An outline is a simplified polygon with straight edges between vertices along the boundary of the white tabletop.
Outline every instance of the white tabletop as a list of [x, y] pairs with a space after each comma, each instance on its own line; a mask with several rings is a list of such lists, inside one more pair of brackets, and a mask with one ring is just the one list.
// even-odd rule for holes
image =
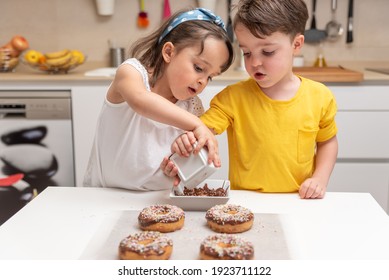
[[[265, 213], [280, 214], [282, 227], [284, 231], [291, 259], [335, 259], [339, 260], [346, 259], [352, 260], [367, 259], [389, 259], [389, 217], [369, 193], [327, 193], [325, 198], [320, 200], [301, 200], [297, 194], [265, 194], [247, 191], [232, 191], [229, 203], [239, 204], [249, 208], [256, 213]], [[49, 187], [9, 220], [0, 227], [0, 259], [47, 259], [68, 260], [79, 259], [88, 243], [104, 220], [112, 211], [137, 210], [155, 203], [170, 203], [168, 192], [136, 192], [114, 189], [62, 187]]]

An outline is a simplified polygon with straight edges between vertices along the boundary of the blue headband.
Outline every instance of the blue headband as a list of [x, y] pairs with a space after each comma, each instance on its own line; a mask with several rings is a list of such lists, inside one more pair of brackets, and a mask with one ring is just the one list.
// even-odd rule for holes
[[219, 26], [225, 30], [225, 25], [222, 19], [211, 11], [207, 9], [201, 8], [197, 8], [194, 10], [189, 11], [181, 14], [176, 17], [164, 31], [160, 37], [159, 39], [159, 43], [176, 27], [180, 24], [186, 21], [200, 20], [204, 21], [208, 21], [213, 23]]

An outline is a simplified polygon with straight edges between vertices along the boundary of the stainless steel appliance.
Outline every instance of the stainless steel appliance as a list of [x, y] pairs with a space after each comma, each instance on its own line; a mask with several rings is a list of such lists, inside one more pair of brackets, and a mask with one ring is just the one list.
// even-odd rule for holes
[[36, 192], [40, 192], [48, 186], [75, 186], [75, 180], [71, 110], [71, 96], [70, 91], [1, 91], [0, 92], [0, 180], [16, 174], [21, 174], [21, 180], [0, 185], [0, 225], [27, 203]]

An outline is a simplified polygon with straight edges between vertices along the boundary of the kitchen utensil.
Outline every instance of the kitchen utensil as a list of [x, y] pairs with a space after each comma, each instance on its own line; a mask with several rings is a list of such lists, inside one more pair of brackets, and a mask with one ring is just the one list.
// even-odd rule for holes
[[33, 144], [19, 144], [17, 145], [11, 145], [6, 147], [0, 151], [0, 158], [4, 163], [7, 169], [8, 170], [13, 173], [23, 173], [25, 176], [25, 180], [41, 178], [48, 178], [52, 176], [57, 173], [58, 169], [58, 162], [56, 157], [50, 150], [45, 147], [39, 145]]
[[163, 21], [167, 20], [171, 15], [171, 12], [169, 0], [164, 0], [163, 18]]
[[141, 0], [139, 1], [140, 5], [140, 11], [138, 15], [137, 23], [138, 27], [143, 28], [147, 28], [149, 25], [149, 21], [147, 12], [145, 11], [145, 7], [144, 0]]
[[111, 67], [117, 67], [122, 64], [125, 58], [125, 49], [123, 48], [110, 48], [110, 59]]
[[28, 143], [33, 144], [38, 144], [44, 139], [47, 134], [47, 127], [45, 126], [35, 126], [30, 128], [20, 129], [4, 134], [1, 137], [2, 142], [6, 144], [7, 145], [24, 144]]
[[226, 190], [226, 196], [191, 196], [175, 195], [175, 187], [173, 187], [170, 193], [170, 198], [175, 206], [181, 207], [183, 210], [192, 211], [205, 211], [212, 207], [216, 205], [223, 204], [227, 203], [230, 198], [230, 181], [228, 180], [206, 179], [203, 183], [208, 185], [209, 189], [216, 189], [221, 187]]
[[336, 21], [336, 14], [337, 4], [337, 0], [332, 0], [331, 5], [331, 11], [332, 17], [331, 21], [328, 22], [326, 26], [326, 30], [328, 38], [328, 40], [333, 41], [337, 40], [343, 33], [343, 29], [340, 23]]
[[115, 0], [96, 0], [97, 10], [99, 15], [104, 16], [109, 16], [113, 15], [114, 11]]
[[305, 31], [304, 36], [305, 34], [305, 42], [310, 43], [318, 43], [324, 40], [327, 36], [327, 34], [325, 30], [318, 30], [316, 27], [316, 0], [313, 0], [312, 18], [311, 25], [310, 29]]
[[17, 174], [14, 174], [4, 178], [0, 178], [0, 187], [11, 186], [16, 183], [22, 179], [23, 179], [24, 175], [25, 174], [19, 173], [15, 173]]
[[353, 42], [353, 0], [349, 0], [348, 9], [348, 19], [347, 30], [346, 43], [348, 43], [348, 44]]
[[178, 175], [182, 182], [181, 186], [182, 187], [178, 186], [178, 191], [182, 192], [184, 186], [191, 188], [195, 188], [203, 181], [213, 174], [217, 169], [212, 163], [208, 165], [208, 153], [206, 148], [202, 148], [198, 154], [192, 154], [188, 157], [182, 157], [177, 154], [170, 155], [170, 160], [172, 160], [178, 169]]
[[234, 35], [232, 23], [231, 14], [231, 6], [232, 2], [231, 0], [227, 0], [227, 9], [228, 17], [226, 30], [229, 38], [232, 43], [234, 40]]

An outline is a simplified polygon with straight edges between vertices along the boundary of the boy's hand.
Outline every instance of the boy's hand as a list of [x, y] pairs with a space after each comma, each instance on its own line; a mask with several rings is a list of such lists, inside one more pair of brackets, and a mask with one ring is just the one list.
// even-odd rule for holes
[[172, 153], [176, 153], [181, 156], [188, 157], [192, 153], [194, 149], [193, 146], [196, 142], [197, 140], [193, 132], [186, 132], [178, 137], [172, 145], [171, 148]]
[[173, 186], [178, 186], [179, 182], [180, 184], [180, 179], [178, 176], [178, 170], [176, 166], [174, 164], [168, 157], [164, 157], [163, 160], [160, 165], [160, 169], [164, 172], [163, 173], [169, 177], [174, 177]]
[[299, 194], [300, 198], [307, 199], [323, 199], [326, 191], [326, 184], [322, 183], [318, 178], [312, 177], [313, 178], [309, 178], [302, 183], [299, 190]]
[[[202, 138], [198, 138], [202, 136], [196, 136], [196, 132], [201, 135], [202, 127], [192, 132], [187, 132], [179, 136], [171, 146], [171, 152], [179, 154], [177, 155], [188, 157], [192, 153], [197, 154], [203, 146], [206, 146], [208, 151], [208, 163], [213, 163], [216, 168], [221, 166], [218, 147], [218, 143], [214, 134], [207, 128], [206, 128], [204, 136]], [[197, 144], [195, 148], [193, 146], [197, 141]]]

